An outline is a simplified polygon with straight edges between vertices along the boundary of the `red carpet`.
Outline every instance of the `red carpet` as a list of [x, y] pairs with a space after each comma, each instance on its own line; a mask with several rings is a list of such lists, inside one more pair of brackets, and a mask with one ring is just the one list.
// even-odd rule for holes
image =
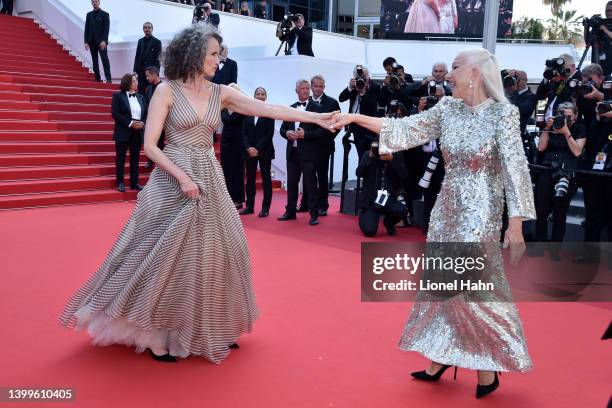
[[[274, 219], [282, 213], [285, 195], [276, 192], [270, 219], [244, 218], [253, 260], [256, 295], [262, 313], [254, 332], [241, 339], [240, 346], [222, 365], [213, 365], [202, 359], [190, 358], [171, 365], [159, 363], [119, 345], [101, 349], [89, 345], [88, 335], [61, 328], [55, 320], [70, 295], [99, 266], [134, 205], [130, 202], [0, 212], [0, 244], [3, 254], [0, 305], [2, 316], [0, 386], [73, 387], [76, 391], [75, 403], [0, 403], [1, 407], [69, 406], [82, 407], [381, 407], [604, 407], [610, 395], [612, 344], [599, 340], [612, 317], [610, 304], [567, 304], [523, 303], [519, 306], [535, 368], [530, 374], [503, 374], [500, 389], [482, 401], [474, 398], [476, 374], [460, 368], [456, 382], [448, 372], [439, 384], [425, 384], [410, 380], [409, 372], [424, 368], [428, 362], [417, 354], [398, 351], [397, 344], [410, 304], [364, 304], [360, 302], [360, 238], [355, 218], [337, 213], [338, 202], [334, 200], [333, 209], [317, 228], [309, 226], [303, 214], [297, 222], [281, 223]], [[380, 235], [376, 241], [423, 239], [416, 229], [403, 229], [395, 239]]]

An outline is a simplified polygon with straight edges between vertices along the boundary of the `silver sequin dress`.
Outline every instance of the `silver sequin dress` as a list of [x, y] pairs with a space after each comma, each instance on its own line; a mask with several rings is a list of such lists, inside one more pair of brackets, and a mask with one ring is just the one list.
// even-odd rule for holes
[[[477, 242], [495, 246], [499, 243], [505, 194], [509, 217], [535, 218], [532, 187], [519, 129], [519, 113], [516, 107], [488, 100], [476, 108], [469, 107], [460, 99], [445, 97], [437, 105], [421, 114], [401, 119], [385, 119], [380, 135], [380, 153], [406, 150], [439, 137], [446, 173], [441, 190], [432, 212], [427, 241], [432, 242]], [[425, 291], [419, 294], [404, 329], [399, 345], [402, 350], [418, 352], [435, 362], [477, 370], [498, 371], [527, 371], [533, 368], [523, 333], [522, 324], [505, 277], [501, 254], [493, 254], [488, 272], [496, 287], [497, 293], [491, 293], [480, 301], [468, 300], [465, 295], [454, 296], [444, 301], [435, 301]]]

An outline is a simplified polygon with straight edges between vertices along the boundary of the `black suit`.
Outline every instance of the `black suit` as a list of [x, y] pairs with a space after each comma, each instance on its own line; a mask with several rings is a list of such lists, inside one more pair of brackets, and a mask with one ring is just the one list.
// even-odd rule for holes
[[133, 72], [138, 73], [139, 93], [144, 94], [147, 86], [147, 83], [145, 75], [145, 71], [146, 67], [155, 66], [160, 69], [160, 63], [159, 59], [162, 49], [161, 41], [153, 36], [149, 37], [144, 37], [139, 39], [135, 56]]
[[0, 14], [4, 14], [11, 15], [13, 14], [13, 0], [3, 0], [2, 2], [3, 6], [1, 10], [0, 9]]
[[[126, 92], [118, 92], [113, 95], [111, 112], [115, 122], [113, 137], [116, 149], [116, 179], [118, 184], [124, 182], [124, 172], [126, 153], [129, 147], [130, 155], [130, 183], [131, 187], [135, 187], [138, 183], [139, 171], [139, 162], [140, 150], [144, 136], [144, 130], [138, 130], [130, 128], [130, 124], [133, 120], [129, 101]], [[141, 108], [141, 117], [140, 121], [146, 122], [147, 110], [147, 105], [144, 97], [139, 94], [135, 94]]]
[[[271, 205], [272, 195], [271, 162], [275, 157], [273, 139], [275, 122], [273, 119], [260, 117], [255, 125], [255, 118], [251, 117], [245, 117], [243, 124], [243, 145], [247, 179], [246, 184], [246, 208], [254, 208], [255, 197], [256, 193], [256, 175], [258, 162], [260, 169], [263, 187], [264, 196], [262, 204], [262, 210], [269, 211]], [[258, 150], [258, 155], [255, 157], [250, 157], [246, 150], [252, 147]]]
[[312, 48], [312, 42], [313, 32], [311, 27], [304, 26], [300, 29], [296, 27], [290, 31], [287, 35], [285, 40], [288, 44], [289, 50], [293, 48], [295, 42], [297, 39], [297, 51], [299, 55], [305, 55], [315, 57]]
[[84, 34], [84, 43], [88, 44], [92, 58], [93, 67], [95, 75], [97, 81], [101, 81], [99, 69], [98, 54], [100, 54], [104, 70], [106, 80], [110, 82], [112, 79], [110, 71], [110, 64], [106, 47], [103, 51], [100, 47], [100, 43], [105, 42], [108, 46], [108, 39], [110, 27], [110, 18], [108, 13], [100, 9], [96, 10], [93, 10], [87, 13]]
[[230, 114], [226, 109], [221, 112], [221, 116], [223, 123], [223, 131], [221, 141], [221, 163], [225, 178], [228, 191], [232, 199], [236, 203], [242, 203], [245, 201], [244, 182], [244, 175], [243, 140], [243, 121], [245, 116], [236, 112]]
[[[335, 136], [339, 133], [335, 132], [325, 131], [326, 136], [319, 140], [319, 148], [316, 166], [317, 181], [318, 187], [318, 210], [328, 210], [329, 206], [328, 198], [329, 194], [329, 171], [330, 157], [335, 151]], [[320, 102], [322, 113], [340, 111], [340, 107], [337, 100], [323, 93]], [[303, 195], [302, 200], [303, 204], [307, 203], [308, 199], [307, 195]]]
[[566, 82], [556, 82], [543, 80], [538, 87], [536, 93], [536, 99], [539, 100], [547, 99], [546, 108], [547, 113], [552, 103], [553, 112], [557, 109], [558, 105], [564, 102], [571, 102], [576, 90], [570, 88], [567, 84], [571, 79], [575, 79], [581, 82], [581, 71], [577, 70]]
[[224, 85], [228, 85], [232, 83], [237, 83], [238, 67], [236, 61], [229, 58], [227, 58], [222, 67], [218, 69], [213, 78], [213, 83]]
[[520, 93], [516, 92], [509, 96], [510, 102], [514, 105], [518, 107], [520, 115], [520, 126], [521, 134], [525, 134], [527, 124], [528, 120], [532, 117], [537, 104], [536, 96], [528, 87], [524, 92]]
[[[283, 122], [280, 131], [281, 136], [287, 140], [286, 156], [287, 164], [287, 200], [286, 213], [295, 213], [297, 210], [298, 186], [302, 173], [304, 178], [304, 191], [308, 198], [308, 207], [312, 216], [318, 216], [317, 198], [318, 198], [316, 174], [316, 163], [319, 156], [320, 144], [320, 140], [327, 137], [327, 131], [316, 125], [305, 123], [299, 125], [304, 131], [304, 139], [297, 139], [297, 146], [294, 146], [294, 141], [287, 139], [287, 131], [296, 130], [295, 122]], [[306, 111], [315, 112], [319, 112], [323, 108], [317, 102], [309, 101], [306, 107]], [[297, 107], [299, 103], [294, 103], [291, 107]]]
[[[381, 96], [381, 87], [374, 82], [370, 82], [369, 87], [363, 96], [359, 97], [356, 89], [350, 90], [346, 87], [339, 96], [339, 101], [343, 102], [350, 99], [349, 113], [353, 113], [356, 101], [359, 101], [359, 108], [357, 112], [367, 116], [376, 117], [380, 117], [378, 107]], [[356, 148], [360, 159], [365, 151], [369, 151], [372, 141], [378, 140], [378, 135], [367, 129], [357, 125], [351, 124], [348, 129], [353, 133]]]

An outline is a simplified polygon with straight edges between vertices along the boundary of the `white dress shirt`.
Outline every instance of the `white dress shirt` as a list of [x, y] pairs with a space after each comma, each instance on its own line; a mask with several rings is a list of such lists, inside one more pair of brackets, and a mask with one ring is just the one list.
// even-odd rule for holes
[[130, 97], [130, 93], [126, 91], [126, 93], [130, 107], [131, 113], [131, 117], [132, 121], [130, 122], [129, 127], [131, 127], [134, 121], [140, 121], [142, 116], [142, 112], [141, 107], [136, 96], [132, 97]]
[[[306, 100], [306, 104], [305, 106], [301, 105], [297, 105], [295, 109], [297, 109], [301, 111], [305, 111], [307, 106], [307, 102], [308, 103]], [[295, 125], [295, 130], [297, 131], [301, 124], [300, 122], [296, 122]], [[297, 147], [297, 140], [294, 140], [293, 143], [293, 147]]]
[[290, 55], [298, 55], [297, 45], [299, 40], [299, 38], [296, 34], [296, 38], [294, 44], [291, 48], [290, 51]]

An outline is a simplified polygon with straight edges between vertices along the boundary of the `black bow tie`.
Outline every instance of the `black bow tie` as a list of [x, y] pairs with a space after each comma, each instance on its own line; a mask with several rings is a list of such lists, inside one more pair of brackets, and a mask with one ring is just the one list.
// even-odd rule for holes
[[136, 98], [136, 93], [132, 93], [134, 94], [129, 94], [129, 97], [133, 97]]
[[297, 103], [296, 107], [300, 105], [302, 106], [306, 106], [307, 104], [307, 102], [297, 102]]

